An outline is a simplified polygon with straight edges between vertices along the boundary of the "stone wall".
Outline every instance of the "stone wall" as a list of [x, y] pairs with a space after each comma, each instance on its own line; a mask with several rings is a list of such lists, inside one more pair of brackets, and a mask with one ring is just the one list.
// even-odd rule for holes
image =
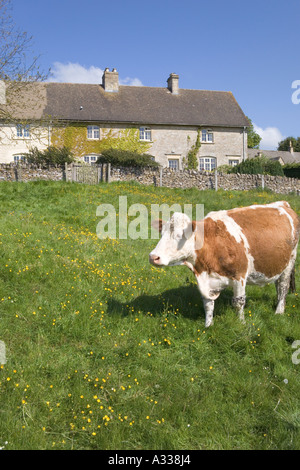
[[219, 173], [215, 174], [207, 172], [202, 172], [194, 170], [185, 170], [173, 171], [167, 168], [159, 169], [111, 168], [110, 181], [128, 181], [133, 180], [145, 185], [153, 184], [157, 186], [161, 186], [173, 188], [190, 188], [194, 187], [201, 190], [208, 189], [241, 190], [248, 190], [260, 188], [266, 188], [278, 193], [287, 194], [291, 192], [300, 192], [300, 179], [266, 175], [223, 174]]
[[37, 166], [32, 165], [28, 165], [0, 164], [0, 181], [26, 181], [42, 180], [59, 181], [67, 179], [66, 171], [70, 174], [71, 169], [64, 167], [54, 167], [44, 168]]
[[[143, 169], [122, 167], [118, 168], [112, 167], [106, 165], [100, 166], [91, 166], [83, 165], [84, 172], [73, 171], [81, 165], [67, 165], [63, 167], [56, 167], [44, 168], [25, 164], [21, 165], [5, 164], [0, 164], [0, 181], [32, 181], [36, 180], [65, 181], [76, 181], [85, 183], [90, 182], [95, 183], [103, 181], [113, 182], [120, 181], [135, 181], [141, 184], [167, 187], [172, 188], [196, 188], [202, 190], [208, 189], [241, 190], [248, 190], [260, 188], [266, 188], [276, 193], [287, 194], [293, 192], [300, 194], [300, 179], [266, 175], [253, 175], [212, 173], [193, 170], [185, 170], [173, 171], [167, 168], [153, 169], [149, 168]], [[94, 178], [89, 178], [87, 174], [90, 171]]]

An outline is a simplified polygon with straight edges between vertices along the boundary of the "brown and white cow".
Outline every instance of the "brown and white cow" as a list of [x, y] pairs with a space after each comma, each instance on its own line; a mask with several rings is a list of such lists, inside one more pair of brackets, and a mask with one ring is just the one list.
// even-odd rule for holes
[[229, 286], [233, 287], [233, 304], [237, 309], [240, 319], [244, 322], [245, 289], [247, 284], [264, 285], [272, 282], [276, 283], [278, 301], [276, 311], [277, 315], [284, 313], [286, 296], [288, 292], [291, 278], [294, 269], [300, 230], [300, 220], [287, 202], [282, 201], [264, 205], [254, 205], [247, 207], [211, 212], [202, 221], [192, 221], [183, 213], [175, 212], [166, 224], [158, 223], [163, 236], [149, 256], [150, 263], [155, 266], [164, 266], [185, 265], [194, 272], [203, 301], [206, 317], [205, 327], [211, 326], [213, 319], [214, 302], [218, 297], [223, 289]]

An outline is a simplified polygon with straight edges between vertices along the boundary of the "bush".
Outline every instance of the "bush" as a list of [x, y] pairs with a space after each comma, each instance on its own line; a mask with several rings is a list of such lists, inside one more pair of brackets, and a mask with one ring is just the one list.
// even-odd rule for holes
[[131, 167], [129, 166], [138, 167], [159, 167], [159, 164], [155, 161], [153, 156], [149, 154], [140, 154], [137, 152], [115, 149], [111, 148], [103, 151], [101, 156], [98, 156], [97, 163], [110, 163], [116, 166], [122, 166]]
[[267, 174], [275, 176], [276, 175], [280, 176], [284, 176], [283, 168], [279, 162], [271, 160], [264, 156], [260, 157], [256, 157], [252, 159], [248, 159], [242, 162], [231, 169], [231, 173], [252, 174]]
[[230, 165], [226, 164], [222, 165], [221, 165], [216, 168], [216, 169], [218, 172], [219, 173], [227, 174], [232, 173], [232, 168], [234, 168]]
[[66, 163], [72, 163], [74, 160], [73, 154], [68, 147], [57, 148], [53, 146], [49, 146], [46, 150], [40, 150], [36, 148], [32, 149], [26, 156], [26, 162], [38, 165], [57, 166], [63, 165]]
[[290, 164], [285, 164], [283, 167], [284, 175], [291, 178], [300, 178], [300, 163], [292, 163]]

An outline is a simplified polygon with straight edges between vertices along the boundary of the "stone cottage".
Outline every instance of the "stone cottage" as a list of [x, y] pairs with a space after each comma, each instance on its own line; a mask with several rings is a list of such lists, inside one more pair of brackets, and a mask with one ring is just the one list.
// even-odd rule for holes
[[122, 148], [125, 141], [151, 154], [162, 166], [177, 169], [182, 169], [191, 150], [196, 148], [198, 169], [211, 170], [223, 164], [235, 165], [247, 157], [247, 130], [249, 122], [231, 92], [181, 89], [179, 85], [179, 76], [173, 73], [169, 76], [166, 87], [120, 86], [117, 69], [105, 69], [101, 84], [37, 83], [24, 88], [21, 105], [12, 95], [8, 104], [6, 92], [9, 96], [9, 85], [1, 82], [0, 107], [11, 107], [11, 119], [0, 126], [0, 162], [18, 161], [32, 147], [45, 148], [50, 145], [68, 145], [75, 155], [88, 163], [95, 162], [102, 149], [111, 146]]

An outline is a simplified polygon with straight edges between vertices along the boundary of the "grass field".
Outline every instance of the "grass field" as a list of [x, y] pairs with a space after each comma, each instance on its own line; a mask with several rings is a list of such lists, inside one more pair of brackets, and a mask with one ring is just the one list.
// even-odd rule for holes
[[[202, 303], [192, 274], [186, 267], [155, 268], [148, 263], [148, 254], [156, 244], [156, 240], [100, 240], [95, 233], [97, 224], [96, 207], [103, 202], [118, 205], [119, 195], [128, 195], [128, 204], [143, 203], [149, 208], [151, 203], [203, 203], [207, 211], [285, 199], [300, 214], [300, 198], [263, 192], [218, 192], [147, 187], [136, 184], [114, 183], [95, 186], [53, 182], [13, 183], [1, 182], [0, 187], [0, 340], [5, 343], [7, 363], [0, 368], [0, 447], [7, 449], [132, 449], [172, 450], [225, 449], [300, 449], [300, 365], [291, 359], [297, 352], [291, 345], [300, 338], [299, 295], [288, 294], [285, 316], [275, 316], [275, 286], [247, 287], [246, 325], [240, 323], [231, 306], [231, 290], [225, 290], [216, 303], [214, 325], [205, 330]], [[296, 268], [296, 285], [300, 290], [299, 259]]]

